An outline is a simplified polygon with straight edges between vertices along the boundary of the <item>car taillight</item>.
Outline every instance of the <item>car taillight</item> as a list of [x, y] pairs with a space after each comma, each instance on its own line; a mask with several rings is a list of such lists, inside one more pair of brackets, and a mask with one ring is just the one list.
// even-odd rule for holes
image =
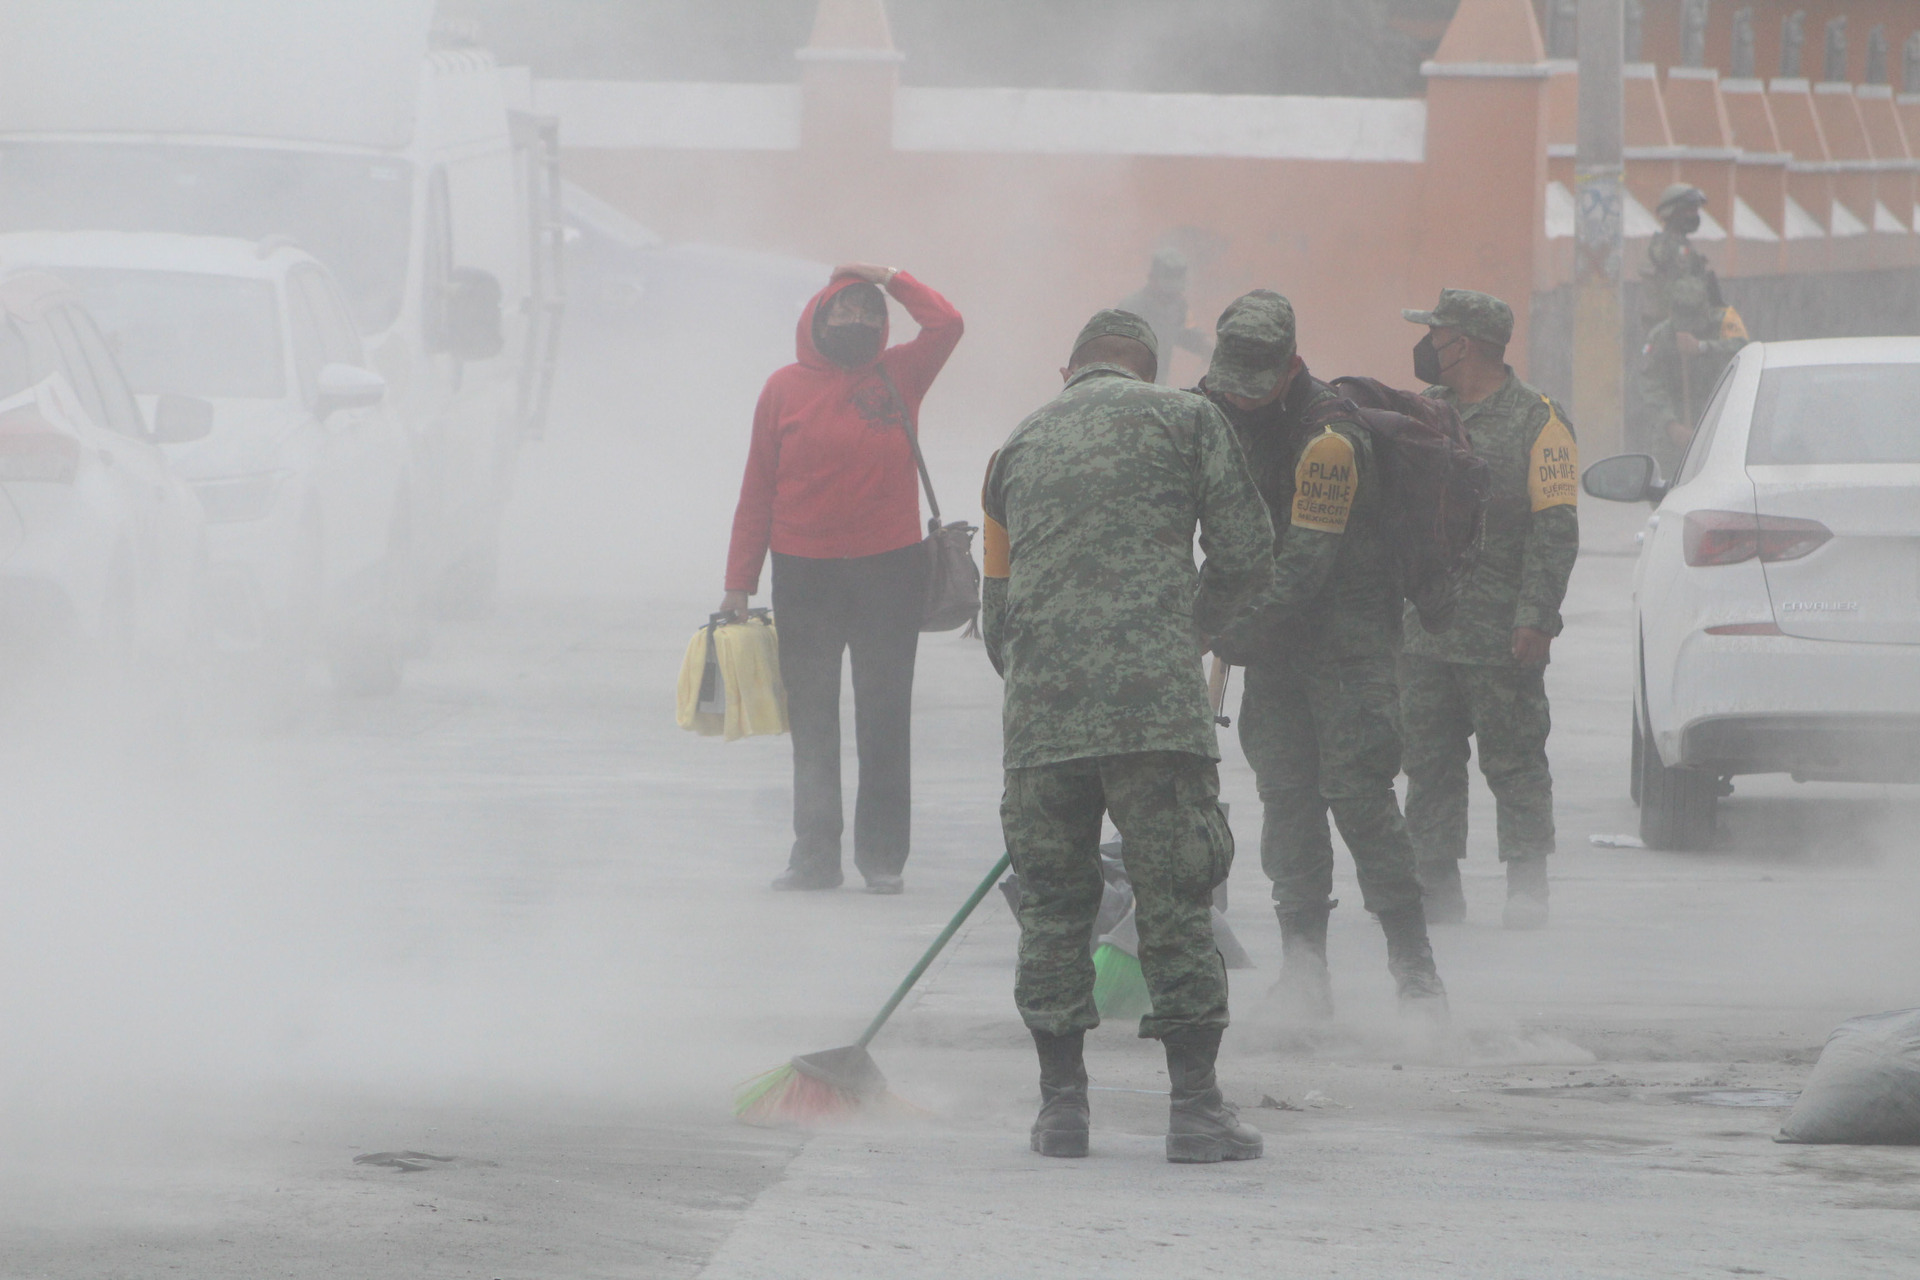
[[77, 472], [80, 455], [80, 443], [70, 436], [43, 430], [9, 430], [0, 425], [0, 482], [31, 482], [72, 483]]
[[1831, 530], [1814, 520], [1727, 511], [1704, 510], [1687, 513], [1683, 539], [1685, 563], [1698, 567], [1736, 564], [1755, 558], [1771, 563], [1802, 558], [1832, 538]]

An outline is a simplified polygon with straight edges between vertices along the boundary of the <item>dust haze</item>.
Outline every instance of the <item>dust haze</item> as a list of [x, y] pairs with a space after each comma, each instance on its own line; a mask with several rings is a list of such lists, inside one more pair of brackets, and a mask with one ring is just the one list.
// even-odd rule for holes
[[[218, 653], [162, 673], [74, 656], [9, 679], [0, 741], [0, 973], [0, 1231], [114, 1232], [124, 1205], [141, 1203], [133, 1233], [221, 1215], [183, 1208], [195, 1186], [275, 1167], [280, 1144], [329, 1143], [327, 1158], [436, 1142], [435, 1122], [513, 1150], [547, 1116], [591, 1134], [620, 1126], [717, 1124], [738, 1080], [793, 1054], [848, 1041], [1000, 850], [998, 684], [975, 641], [926, 636], [915, 696], [915, 846], [904, 900], [765, 892], [790, 842], [790, 752], [784, 738], [712, 743], [674, 728], [674, 686], [687, 640], [717, 603], [754, 406], [767, 374], [793, 359], [798, 311], [834, 263], [659, 211], [661, 227], [619, 224], [575, 199], [561, 363], [544, 434], [519, 446], [500, 527], [498, 596], [484, 615], [443, 619], [391, 698], [343, 698], [314, 665], [284, 723], [262, 727]], [[1336, 1097], [1309, 1120], [1367, 1106], [1389, 1071], [1432, 1069], [1437, 1109], [1473, 1088], [1596, 1080], [1631, 1062], [1662, 1088], [1691, 1086], [1714, 1062], [1739, 1082], [1788, 1088], [1838, 1017], [1920, 1003], [1920, 804], [1909, 789], [1741, 779], [1713, 853], [1590, 848], [1587, 836], [1632, 830], [1626, 783], [1632, 553], [1645, 512], [1587, 502], [1564, 639], [1550, 668], [1560, 832], [1552, 945], [1524, 954], [1496, 929], [1434, 931], [1459, 1027], [1446, 1044], [1410, 1044], [1396, 1022], [1378, 944], [1342, 847], [1331, 950], [1343, 1015], [1337, 1031], [1305, 1042], [1262, 1024], [1256, 1008], [1281, 959], [1258, 856], [1259, 800], [1237, 740], [1223, 731], [1222, 784], [1239, 841], [1231, 917], [1259, 967], [1233, 976], [1236, 1022], [1222, 1063], [1245, 1099]], [[976, 520], [987, 456], [1058, 385], [1071, 327], [1043, 343], [1004, 335], [1031, 314], [1084, 316], [1140, 286], [1147, 258], [1115, 247], [1179, 243], [1193, 249], [1192, 322], [1205, 329], [1238, 286], [1290, 284], [1212, 276], [1205, 239], [1119, 206], [1105, 227], [1061, 226], [1057, 188], [946, 191], [947, 228], [1019, 202], [1030, 210], [1031, 252], [1010, 263], [939, 254], [959, 271], [921, 270], [910, 227], [840, 253], [913, 270], [966, 315], [969, 332], [925, 403], [925, 448], [947, 518]], [[1032, 1085], [1010, 987], [1017, 930], [994, 894], [881, 1046], [897, 1088], [928, 1109], [873, 1141], [963, 1143], [995, 1124], [1017, 1148]], [[899, 4], [894, 27], [903, 46], [956, 46], [929, 76], [966, 83], [993, 30], [953, 16], [963, 5]], [[565, 4], [470, 0], [443, 5], [441, 25], [480, 45], [536, 30]], [[767, 4], [717, 39], [766, 48], [772, 75], [789, 76], [811, 6]], [[1166, 19], [1150, 4], [1100, 23], [1104, 65], [1152, 62]], [[1492, 804], [1476, 774], [1468, 893], [1478, 916], [1498, 911]], [[686, 6], [646, 5], [626, 35], [636, 49], [714, 33]], [[1127, 1027], [1098, 1032], [1114, 1088], [1165, 1089]], [[1411, 384], [1411, 369], [1314, 369]], [[228, 89], [217, 77], [182, 79], [210, 101]], [[1191, 385], [1205, 366], [1183, 353], [1176, 384]], [[1316, 317], [1302, 314], [1302, 353], [1313, 359]], [[142, 7], [98, 3], [104, 23]], [[915, 331], [895, 304], [891, 341]], [[852, 782], [851, 693], [842, 712]], [[165, 1195], [132, 1192], [145, 1169]]]

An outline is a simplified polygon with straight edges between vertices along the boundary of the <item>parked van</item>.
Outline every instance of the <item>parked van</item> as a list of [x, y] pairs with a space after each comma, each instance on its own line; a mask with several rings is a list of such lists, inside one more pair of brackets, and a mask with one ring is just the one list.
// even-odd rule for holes
[[347, 297], [410, 442], [415, 555], [437, 604], [455, 610], [484, 605], [495, 582], [499, 522], [520, 441], [539, 432], [550, 392], [562, 298], [557, 126], [530, 114], [526, 70], [498, 68], [488, 53], [432, 32], [432, 0], [328, 0], [324, 3], [76, 6], [60, 0], [0, 0], [0, 220], [0, 231], [113, 230], [288, 241], [324, 263]]

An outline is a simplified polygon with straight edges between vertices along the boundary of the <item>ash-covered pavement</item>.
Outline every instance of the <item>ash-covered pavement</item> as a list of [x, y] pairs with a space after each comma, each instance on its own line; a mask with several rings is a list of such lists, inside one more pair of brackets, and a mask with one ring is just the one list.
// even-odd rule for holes
[[[1631, 510], [1594, 510], [1550, 676], [1560, 832], [1551, 929], [1503, 933], [1489, 809], [1477, 795], [1467, 926], [1434, 932], [1459, 1034], [1439, 1048], [1407, 1045], [1396, 1026], [1382, 943], [1343, 864], [1330, 946], [1341, 1021], [1319, 1044], [1286, 1043], [1257, 1016], [1280, 951], [1255, 850], [1259, 805], [1231, 733], [1222, 778], [1241, 845], [1229, 918], [1260, 967], [1233, 975], [1236, 1022], [1221, 1058], [1227, 1090], [1269, 1137], [1264, 1161], [1208, 1169], [1165, 1165], [1159, 1048], [1111, 1025], [1089, 1040], [1096, 1133], [1088, 1161], [1045, 1161], [1026, 1152], [1036, 1069], [1010, 1000], [1015, 925], [992, 896], [874, 1048], [905, 1106], [815, 1134], [744, 1129], [729, 1117], [734, 1084], [790, 1055], [849, 1041], [998, 853], [998, 684], [974, 641], [928, 636], [915, 695], [916, 842], [904, 898], [770, 893], [786, 844], [787, 742], [697, 740], [672, 726], [673, 680], [688, 636], [719, 592], [653, 584], [718, 576], [710, 532], [688, 535], [646, 515], [676, 467], [698, 461], [725, 495], [734, 462], [693, 439], [664, 461], [612, 428], [530, 453], [498, 616], [449, 630], [395, 700], [316, 703], [295, 732], [265, 739], [216, 727], [176, 739], [8, 747], [9, 887], [0, 914], [9, 1046], [0, 1073], [0, 1277], [624, 1277], [1337, 1275], [1355, 1277], [1911, 1276], [1920, 1253], [1920, 1150], [1775, 1146], [1776, 1105], [1801, 1082], [1826, 1031], [1848, 1015], [1920, 1003], [1920, 794], [1742, 781], [1713, 854], [1593, 849], [1586, 836], [1634, 830], [1625, 788]], [[354, 1157], [407, 1149], [455, 1158], [411, 1173]], [[575, 562], [542, 558], [575, 539], [600, 550]]]

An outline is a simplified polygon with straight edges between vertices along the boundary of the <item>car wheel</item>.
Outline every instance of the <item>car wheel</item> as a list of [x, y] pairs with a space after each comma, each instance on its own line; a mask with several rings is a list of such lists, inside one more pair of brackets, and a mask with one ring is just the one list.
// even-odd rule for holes
[[484, 545], [468, 551], [447, 570], [438, 599], [438, 615], [445, 620], [476, 620], [486, 617], [492, 609], [499, 579], [499, 552], [496, 532], [490, 536]]
[[1637, 736], [1639, 769], [1640, 838], [1651, 848], [1666, 850], [1704, 850], [1711, 846], [1715, 833], [1718, 799], [1723, 789], [1718, 775], [1691, 769], [1663, 766], [1654, 742]]
[[379, 581], [363, 617], [332, 645], [330, 667], [335, 690], [351, 696], [382, 696], [394, 693], [401, 684], [413, 641], [414, 588], [411, 557], [405, 541], [397, 541], [380, 564]]
[[286, 609], [266, 622], [267, 630], [255, 659], [257, 686], [257, 709], [262, 728], [283, 732], [299, 720], [310, 664], [317, 652], [315, 640], [322, 626], [325, 579], [322, 535], [317, 523], [308, 522], [298, 541], [288, 569], [288, 599]]

